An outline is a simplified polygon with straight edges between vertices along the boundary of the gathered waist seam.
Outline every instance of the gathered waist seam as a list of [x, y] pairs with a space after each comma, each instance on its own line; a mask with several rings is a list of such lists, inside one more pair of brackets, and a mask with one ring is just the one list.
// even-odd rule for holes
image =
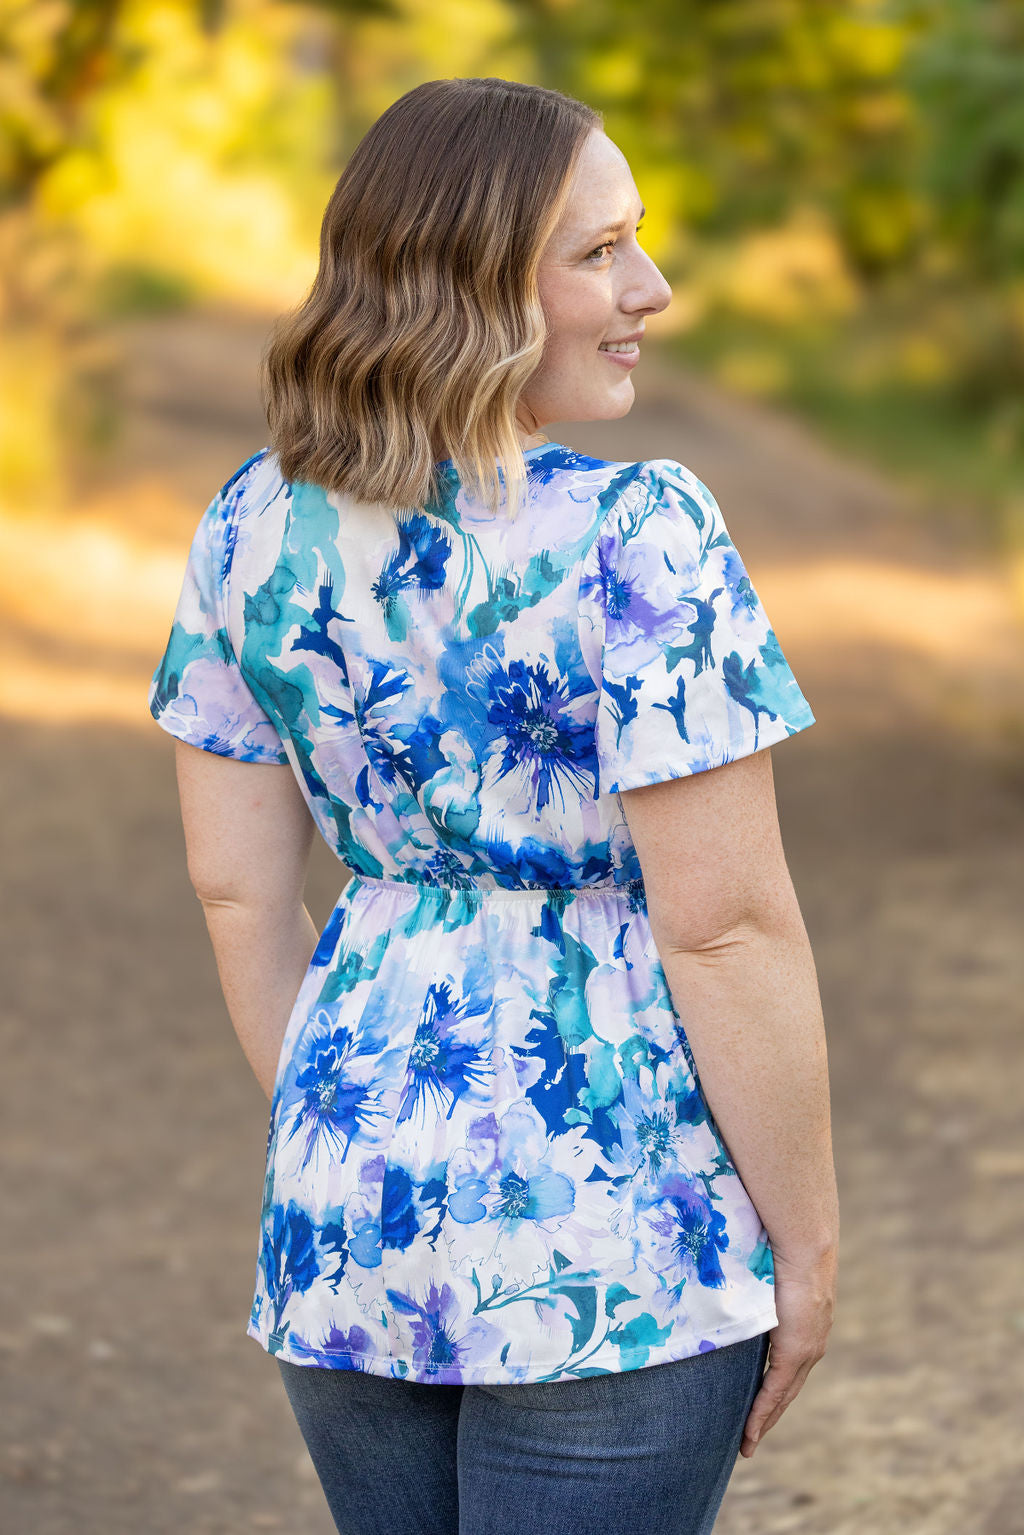
[[506, 898], [521, 899], [527, 898], [542, 899], [553, 898], [567, 900], [582, 896], [615, 893], [627, 894], [641, 885], [642, 881], [636, 879], [621, 883], [611, 881], [582, 886], [564, 886], [508, 887], [475, 885], [447, 885], [385, 877], [367, 876], [354, 872], [350, 884], [411, 890], [417, 894], [448, 898], [464, 896], [472, 898], [484, 897], [489, 900]]

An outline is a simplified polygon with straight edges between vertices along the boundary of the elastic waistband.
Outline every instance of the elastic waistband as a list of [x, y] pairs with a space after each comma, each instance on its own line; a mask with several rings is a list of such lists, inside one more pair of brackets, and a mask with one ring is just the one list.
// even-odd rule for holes
[[565, 902], [586, 896], [617, 894], [625, 896], [637, 893], [642, 886], [641, 879], [620, 883], [609, 881], [583, 886], [550, 886], [514, 887], [486, 886], [481, 884], [461, 885], [434, 884], [421, 881], [369, 876], [353, 873], [349, 884], [380, 888], [411, 891], [418, 897], [429, 896], [438, 900], [450, 900], [454, 898], [516, 899], [552, 900]]

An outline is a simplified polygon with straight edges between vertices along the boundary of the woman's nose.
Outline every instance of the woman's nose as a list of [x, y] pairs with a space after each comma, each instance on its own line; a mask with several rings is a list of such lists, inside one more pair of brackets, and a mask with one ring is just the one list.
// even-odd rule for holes
[[651, 280], [633, 288], [628, 294], [623, 296], [622, 307], [624, 311], [632, 313], [658, 313], [665, 309], [671, 300], [673, 290], [659, 272]]
[[622, 295], [621, 306], [626, 313], [657, 313], [666, 308], [672, 298], [672, 289], [652, 259], [644, 252], [636, 251], [640, 263], [626, 292]]
[[650, 262], [650, 275], [648, 304], [652, 312], [659, 312], [667, 307], [672, 297], [672, 288], [652, 260]]

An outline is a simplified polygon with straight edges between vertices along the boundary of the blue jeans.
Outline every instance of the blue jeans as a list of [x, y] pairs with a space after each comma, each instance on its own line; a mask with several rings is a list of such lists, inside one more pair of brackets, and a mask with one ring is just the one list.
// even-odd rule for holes
[[451, 1385], [408, 1382], [363, 1372], [296, 1365], [277, 1358], [286, 1392], [339, 1532], [343, 1535], [709, 1535], [742, 1444], [743, 1429], [767, 1363], [768, 1332], [677, 1361], [605, 1375], [537, 1384]]

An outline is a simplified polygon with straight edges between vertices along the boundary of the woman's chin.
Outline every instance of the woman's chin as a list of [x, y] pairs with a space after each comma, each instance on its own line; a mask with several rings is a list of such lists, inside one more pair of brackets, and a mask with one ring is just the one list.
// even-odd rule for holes
[[618, 388], [600, 401], [589, 402], [572, 413], [566, 413], [558, 418], [562, 420], [580, 422], [618, 419], [628, 413], [635, 402], [635, 393], [631, 379], [626, 378]]
[[594, 419], [617, 419], [627, 414], [635, 402], [635, 393], [631, 378], [626, 378], [609, 401], [606, 409]]

